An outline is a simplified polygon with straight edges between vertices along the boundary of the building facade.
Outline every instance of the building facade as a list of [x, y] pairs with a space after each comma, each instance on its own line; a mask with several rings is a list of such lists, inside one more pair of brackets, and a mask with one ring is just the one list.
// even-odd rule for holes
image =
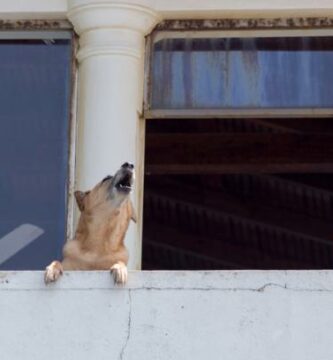
[[[57, 177], [52, 184], [55, 194], [47, 203], [54, 211], [51, 216], [60, 220], [54, 225], [38, 211], [29, 221], [24, 219], [25, 213], [14, 223], [15, 205], [3, 230], [1, 264], [8, 264], [2, 269], [34, 269], [22, 259], [36, 260], [29, 252], [19, 255], [20, 251], [48, 231], [55, 238], [73, 236], [77, 216], [73, 193], [75, 189], [87, 190], [126, 161], [136, 164], [137, 181], [133, 197], [138, 217], [137, 225], [131, 224], [126, 239], [130, 255], [129, 270], [140, 270], [142, 266], [142, 244], [145, 171], [151, 174], [215, 174], [218, 165], [217, 174], [269, 174], [302, 173], [330, 174], [332, 161], [329, 120], [333, 114], [330, 87], [332, 58], [333, 4], [328, 0], [261, 1], [197, 0], [50, 0], [0, 1], [0, 32], [5, 71], [1, 76], [5, 85], [3, 119], [5, 127], [22, 146], [23, 153], [38, 141], [45, 138], [45, 147], [37, 147], [29, 158], [36, 157], [36, 163], [28, 166], [38, 173], [40, 164]], [[201, 272], [132, 272], [128, 288], [114, 288], [104, 273], [86, 273], [67, 274], [61, 283], [48, 289], [43, 285], [41, 272], [0, 272], [0, 300], [2, 315], [0, 349], [6, 359], [75, 357], [173, 359], [187, 358], [272, 359], [331, 359], [332, 273], [323, 269], [331, 269], [331, 189], [316, 179], [311, 183], [301, 180], [302, 186], [294, 189], [290, 178], [273, 179], [266, 177], [264, 191], [273, 199], [279, 187], [312, 218], [304, 238], [298, 235], [297, 226], [285, 225], [289, 230], [280, 230], [280, 226], [265, 227], [256, 222], [236, 221], [237, 215], [230, 216], [229, 226], [243, 229], [259, 254], [243, 251], [241, 245], [224, 244], [224, 251], [231, 254], [229, 259], [215, 259], [212, 253], [200, 255], [200, 249], [192, 253], [194, 234], [188, 237], [189, 246], [179, 255], [185, 270], [201, 268]], [[209, 124], [200, 131], [208, 136], [203, 148], [212, 143], [209, 160], [206, 152], [201, 163], [196, 163], [190, 155], [182, 162], [176, 163], [162, 154], [170, 153], [179, 158], [184, 150], [177, 154], [177, 140], [149, 133], [148, 121], [181, 121], [185, 119], [236, 119], [232, 125], [236, 132], [252, 132], [240, 122], [245, 118], [257, 118], [255, 132], [283, 134], [284, 152], [278, 152], [274, 163], [275, 142], [268, 136], [252, 156], [253, 147], [248, 147], [249, 158], [239, 160], [227, 139], [223, 148]], [[32, 65], [37, 63], [38, 71], [31, 67], [31, 77], [26, 81], [29, 97], [22, 102], [12, 102], [18, 88], [24, 86], [25, 74], [20, 74], [12, 61], [27, 56], [20, 49], [28, 42]], [[281, 246], [288, 259], [284, 262], [269, 254], [262, 258], [258, 232]], [[172, 202], [152, 192], [147, 199], [151, 216], [159, 206], [171, 209], [182, 208], [184, 199]], [[30, 104], [35, 104], [39, 112], [27, 114], [28, 121], [45, 116], [45, 122], [37, 123], [30, 134], [29, 125], [10, 119], [16, 107], [18, 119]], [[38, 245], [30, 251], [47, 257], [60, 256], [62, 241], [56, 240], [52, 246]], [[274, 63], [277, 69], [278, 60], [290, 72], [278, 84], [265, 75]], [[223, 65], [225, 75], [217, 81], [226, 85], [228, 97], [219, 95], [215, 70]], [[163, 242], [182, 236], [164, 227], [160, 236]], [[223, 163], [223, 157], [214, 159], [214, 149], [227, 150], [232, 162]], [[295, 57], [269, 58], [282, 49], [295, 50]], [[255, 47], [271, 53], [260, 58], [245, 39], [256, 39]], [[293, 218], [300, 228], [307, 225], [306, 216], [299, 210]], [[4, 152], [8, 147], [14, 159], [16, 152], [9, 137], [3, 135]], [[284, 269], [280, 271], [256, 270], [210, 272], [205, 269], [236, 269]], [[261, 257], [257, 265], [241, 262], [248, 254]], [[18, 74], [16, 88], [10, 89], [12, 77], [5, 79], [9, 72]], [[227, 61], [227, 45], [235, 51], [232, 59], [233, 71]], [[269, 121], [273, 118], [294, 119], [293, 125]], [[178, 246], [171, 241], [157, 257]], [[196, 212], [213, 218], [217, 216], [197, 207]], [[267, 152], [273, 156], [256, 161], [258, 154]], [[144, 269], [159, 269], [159, 263], [148, 263]], [[3, 184], [3, 214], [8, 209]], [[296, 147], [300, 151], [294, 162], [289, 160]], [[159, 236], [159, 231], [150, 226], [150, 237]], [[220, 57], [209, 55], [213, 48], [223, 53]], [[152, 258], [158, 249], [153, 242], [149, 254]], [[286, 39], [283, 44], [265, 41], [267, 39]], [[191, 154], [197, 151], [189, 144], [185, 151]], [[275, 96], [280, 86], [287, 95]], [[303, 137], [308, 122], [311, 136]], [[315, 128], [311, 120], [324, 119]], [[33, 189], [34, 178], [24, 185]], [[316, 271], [284, 271], [290, 268]], [[204, 67], [207, 74], [204, 80], [200, 77]], [[11, 159], [7, 154], [8, 168], [12, 168]], [[45, 81], [39, 93], [33, 91]], [[269, 244], [274, 254], [280, 251]], [[184, 146], [186, 139], [182, 136], [179, 141]], [[49, 45], [46, 52], [39, 44]], [[309, 119], [298, 125], [299, 118]], [[19, 257], [11, 264], [16, 251]], [[58, 118], [65, 121], [54, 126]], [[42, 198], [38, 206], [46, 207]], [[28, 142], [20, 141], [27, 134]], [[222, 132], [228, 132], [225, 122]]]

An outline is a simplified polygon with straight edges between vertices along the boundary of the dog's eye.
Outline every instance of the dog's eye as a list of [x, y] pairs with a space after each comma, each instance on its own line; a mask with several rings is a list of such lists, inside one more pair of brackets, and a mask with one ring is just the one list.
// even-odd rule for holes
[[109, 175], [105, 177], [102, 181], [102, 183], [103, 183], [108, 180], [112, 178], [113, 177]]

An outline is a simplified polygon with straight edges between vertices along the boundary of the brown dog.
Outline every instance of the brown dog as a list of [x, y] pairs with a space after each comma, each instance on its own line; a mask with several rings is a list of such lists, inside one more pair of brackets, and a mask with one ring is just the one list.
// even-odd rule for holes
[[123, 284], [127, 282], [127, 271], [128, 253], [124, 243], [124, 238], [131, 219], [136, 222], [134, 210], [129, 196], [132, 189], [134, 178], [134, 167], [132, 164], [124, 163], [114, 176], [108, 176], [96, 185], [91, 191], [83, 192], [79, 191], [75, 192], [76, 200], [81, 213], [76, 233], [75, 238], [65, 244], [63, 251], [64, 258], [62, 262], [54, 261], [46, 268], [45, 275], [45, 283], [55, 282], [62, 274], [63, 270], [111, 270], [116, 283]]

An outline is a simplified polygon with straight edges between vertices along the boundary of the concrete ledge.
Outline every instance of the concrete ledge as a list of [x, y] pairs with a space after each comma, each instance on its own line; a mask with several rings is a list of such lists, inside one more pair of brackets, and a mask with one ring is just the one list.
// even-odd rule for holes
[[171, 360], [175, 359], [272, 360], [333, 360], [332, 334], [333, 330], [333, 271], [275, 271], [131, 272], [126, 287], [115, 287], [108, 272], [66, 272], [58, 283], [47, 286], [43, 284], [43, 272], [0, 272], [0, 358], [14, 360], [26, 360], [119, 359]]
[[118, 286], [114, 284], [108, 271], [71, 271], [65, 272], [62, 278], [58, 282], [45, 286], [43, 279], [44, 272], [40, 271], [0, 271], [0, 290], [43, 290], [47, 291], [54, 290], [92, 290], [96, 289], [117, 290], [207, 290], [244, 291], [262, 291], [269, 287], [276, 287], [293, 291], [320, 291], [333, 292], [333, 270], [309, 271], [271, 271], [248, 270], [244, 271], [129, 271], [129, 282], [124, 286]]

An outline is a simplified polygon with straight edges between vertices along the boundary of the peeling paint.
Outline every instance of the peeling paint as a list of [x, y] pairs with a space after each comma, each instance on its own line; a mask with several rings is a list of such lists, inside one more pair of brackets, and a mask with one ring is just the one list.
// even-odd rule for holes
[[65, 20], [0, 20], [0, 30], [65, 30], [73, 28], [69, 21]]
[[333, 28], [333, 18], [323, 17], [315, 17], [307, 18], [301, 17], [303, 18], [285, 18], [263, 19], [226, 19], [204, 20], [167, 20], [163, 21], [156, 26], [155, 30], [159, 31], [164, 30], [172, 31], [187, 30], [232, 30], [243, 29], [247, 30], [252, 29], [296, 29], [319, 28]]
[[0, 20], [0, 30], [59, 30], [72, 29], [72, 26], [69, 21], [65, 20]]
[[333, 28], [333, 18], [325, 17], [303, 17], [299, 18], [288, 18], [258, 19], [224, 19], [202, 20], [167, 20], [163, 21], [156, 26], [155, 30], [158, 31], [166, 30], [170, 31], [191, 30], [238, 30], [242, 29], [246, 30], [253, 29], [296, 29], [319, 28]]

